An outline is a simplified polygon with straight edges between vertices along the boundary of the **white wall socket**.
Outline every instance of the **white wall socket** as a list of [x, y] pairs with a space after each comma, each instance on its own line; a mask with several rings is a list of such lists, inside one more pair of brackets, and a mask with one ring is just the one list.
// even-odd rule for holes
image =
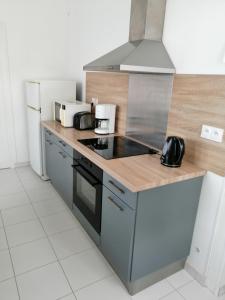
[[202, 138], [210, 140], [217, 142], [222, 143], [223, 139], [224, 129], [214, 127], [206, 125], [203, 125], [202, 127], [201, 136]]

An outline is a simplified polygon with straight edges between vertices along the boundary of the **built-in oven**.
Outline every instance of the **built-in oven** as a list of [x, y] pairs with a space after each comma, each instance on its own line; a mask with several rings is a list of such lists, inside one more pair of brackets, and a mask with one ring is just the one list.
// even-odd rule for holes
[[74, 200], [74, 204], [79, 210], [82, 214], [95, 230], [99, 235], [101, 231], [101, 222], [102, 200], [102, 191], [103, 171], [89, 160], [74, 149], [74, 162], [73, 169], [74, 167], [73, 180], [74, 180], [73, 185], [74, 192], [73, 196]]

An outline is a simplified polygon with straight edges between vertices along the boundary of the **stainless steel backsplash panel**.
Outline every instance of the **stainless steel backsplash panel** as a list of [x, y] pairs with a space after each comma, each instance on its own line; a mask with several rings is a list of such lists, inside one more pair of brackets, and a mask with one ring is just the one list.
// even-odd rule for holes
[[162, 151], [162, 149], [166, 135], [169, 109], [171, 101], [173, 84], [173, 75], [167, 74], [159, 74], [161, 75], [153, 74], [146, 75], [138, 74], [130, 74], [129, 79], [128, 109], [127, 120], [127, 126], [126, 135], [131, 137], [138, 141], [156, 148]]

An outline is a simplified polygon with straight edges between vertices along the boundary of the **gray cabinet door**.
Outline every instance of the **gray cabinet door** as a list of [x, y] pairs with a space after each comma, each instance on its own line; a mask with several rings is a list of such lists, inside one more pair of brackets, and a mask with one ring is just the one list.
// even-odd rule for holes
[[46, 138], [45, 141], [46, 160], [46, 169], [47, 175], [50, 179], [53, 185], [54, 186], [56, 187], [58, 179], [58, 175], [57, 173], [58, 169], [57, 164], [57, 158], [58, 146], [55, 145], [50, 139]]
[[131, 267], [131, 262], [133, 242], [134, 229], [135, 219], [135, 211], [129, 207], [121, 200], [109, 190], [105, 186], [103, 189], [102, 218], [101, 243], [102, 251], [107, 260], [108, 260], [115, 270], [120, 278], [124, 281], [129, 281], [130, 277]]
[[73, 160], [70, 156], [59, 147], [46, 137], [45, 143], [46, 153], [46, 170], [47, 174], [51, 181], [51, 182], [55, 188], [69, 207], [72, 210], [73, 196], [73, 167], [72, 169]]
[[202, 177], [167, 185], [149, 190], [139, 193], [138, 206], [136, 222], [131, 281], [135, 281], [151, 273], [153, 273], [174, 263], [184, 260], [189, 254], [195, 221], [198, 205], [202, 182]]
[[57, 161], [55, 162], [57, 165], [57, 177], [58, 175], [57, 183], [55, 187], [70, 209], [72, 209], [73, 199], [73, 167], [72, 169], [73, 159], [64, 151], [62, 151], [57, 145], [57, 154], [56, 152]]

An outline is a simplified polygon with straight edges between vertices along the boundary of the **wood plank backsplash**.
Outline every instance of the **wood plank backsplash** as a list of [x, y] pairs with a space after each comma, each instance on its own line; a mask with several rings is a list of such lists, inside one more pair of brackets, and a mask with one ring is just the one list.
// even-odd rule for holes
[[186, 159], [194, 163], [198, 166], [216, 173], [223, 176], [225, 175], [225, 136], [223, 139], [223, 143], [218, 143], [200, 138], [202, 125], [204, 124], [225, 129], [225, 76], [209, 75], [176, 75], [174, 81], [173, 95], [169, 117], [167, 135], [176, 135], [181, 136], [185, 139], [186, 145]]
[[[225, 129], [225, 76], [215, 75], [175, 75], [172, 99], [168, 122], [167, 135], [175, 135], [183, 137], [186, 143], [186, 150], [185, 159], [195, 164], [200, 167], [220, 175], [225, 176], [225, 136], [222, 143], [218, 143], [200, 138], [202, 125], [204, 124]], [[92, 72], [86, 72], [86, 98], [87, 102], [91, 102], [92, 97], [97, 97], [100, 103], [114, 103], [118, 106], [116, 128], [118, 133], [125, 134], [126, 130], [127, 106], [128, 96], [129, 74], [124, 73]]]
[[127, 108], [128, 94], [128, 90], [129, 78], [128, 74], [124, 73], [100, 72], [86, 72], [86, 101], [90, 103], [93, 97], [98, 99], [99, 104], [111, 103], [117, 105], [116, 118], [116, 132], [124, 135], [126, 131]]

